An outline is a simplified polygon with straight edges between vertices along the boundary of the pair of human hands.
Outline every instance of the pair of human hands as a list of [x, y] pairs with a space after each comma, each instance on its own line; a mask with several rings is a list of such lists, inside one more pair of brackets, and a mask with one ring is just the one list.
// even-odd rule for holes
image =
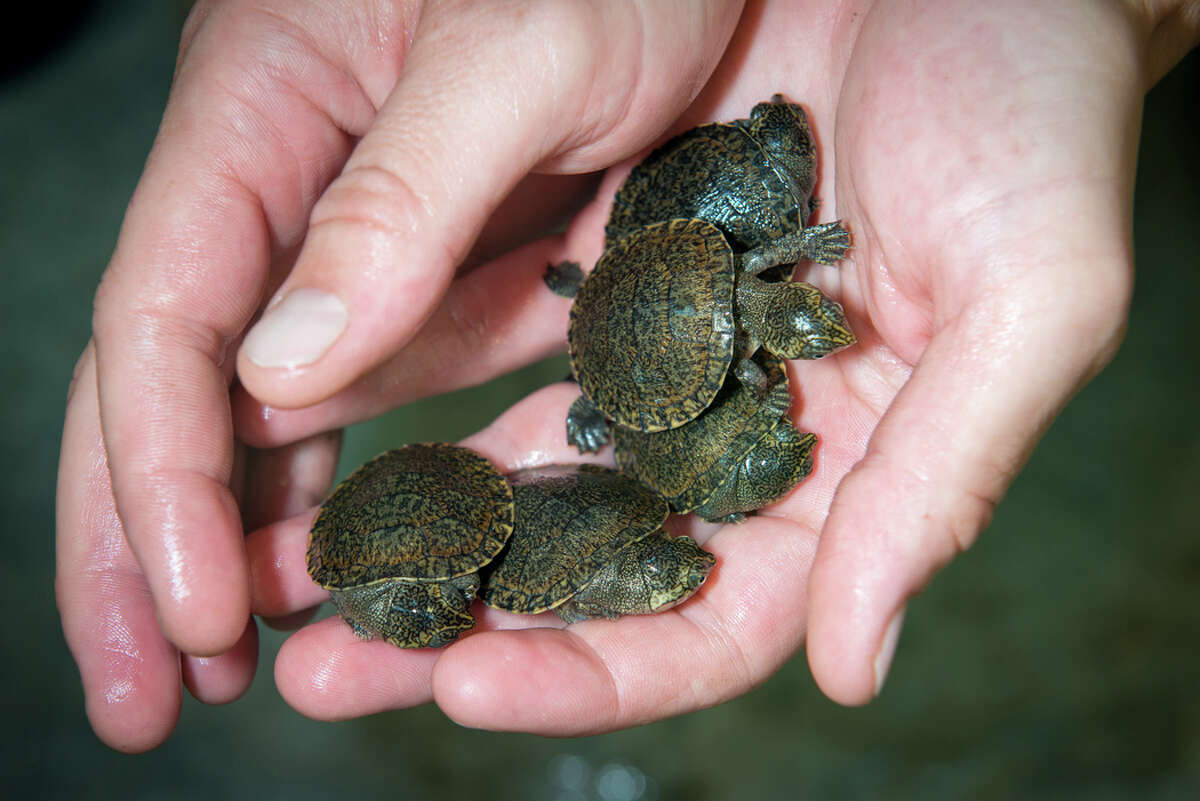
[[[433, 700], [464, 725], [577, 735], [629, 726], [725, 701], [762, 682], [806, 642], [814, 679], [833, 700], [857, 705], [876, 695], [887, 671], [907, 600], [976, 536], [1051, 418], [1117, 348], [1131, 288], [1130, 210], [1141, 96], [1195, 41], [1195, 3], [1173, 16], [1098, 0], [1002, 4], [695, 3], [459, 2], [198, 2], [185, 28], [171, 101], [96, 298], [93, 338], [77, 366], [68, 403], [59, 476], [57, 591], [66, 639], [79, 666], [92, 727], [112, 747], [142, 751], [167, 739], [177, 719], [182, 685], [203, 702], [228, 702], [246, 689], [256, 667], [255, 613], [280, 626], [301, 626], [324, 596], [303, 569], [308, 524], [336, 469], [339, 428], [420, 397], [478, 383], [562, 348], [568, 305], [540, 283], [546, 262], [596, 260], [610, 197], [636, 156], [665, 135], [707, 120], [736, 118], [777, 91], [806, 106], [819, 146], [821, 217], [845, 219], [856, 246], [841, 268], [808, 266], [803, 276], [843, 302], [860, 344], [825, 361], [793, 364], [796, 424], [823, 437], [815, 473], [782, 503], [707, 540], [719, 564], [700, 596], [667, 614], [521, 631], [513, 617], [485, 609], [476, 633], [443, 650], [410, 652], [356, 639], [339, 619], [302, 627], [280, 649], [274, 674], [282, 696], [305, 715], [339, 719]], [[561, 425], [575, 390], [561, 384], [535, 393], [467, 442], [502, 467], [575, 459]], [[580, 206], [563, 235], [536, 237]]]

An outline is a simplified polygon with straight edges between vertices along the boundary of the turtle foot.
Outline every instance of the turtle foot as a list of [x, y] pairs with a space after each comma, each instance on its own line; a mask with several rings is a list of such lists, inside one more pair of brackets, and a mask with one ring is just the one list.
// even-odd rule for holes
[[543, 277], [544, 282], [549, 289], [556, 294], [568, 298], [574, 298], [583, 280], [584, 276], [579, 263], [572, 261], [564, 261], [558, 264], [548, 264]]
[[574, 445], [582, 453], [597, 452], [608, 442], [610, 435], [608, 423], [602, 412], [582, 394], [570, 407], [566, 420], [566, 433], [568, 443]]
[[844, 258], [851, 246], [850, 232], [838, 221], [811, 226], [785, 234], [739, 255], [739, 266], [742, 272], [757, 276], [782, 265], [790, 265], [804, 259], [832, 265]]
[[851, 236], [840, 220], [806, 227], [801, 233], [803, 255], [812, 261], [824, 264], [834, 264], [843, 259], [851, 247]]

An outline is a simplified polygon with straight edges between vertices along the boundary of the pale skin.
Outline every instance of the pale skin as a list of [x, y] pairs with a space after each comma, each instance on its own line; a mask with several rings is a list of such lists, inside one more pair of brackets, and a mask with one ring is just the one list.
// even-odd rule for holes
[[[228, 702], [245, 690], [255, 669], [255, 614], [295, 627], [325, 596], [303, 570], [305, 531], [336, 467], [339, 427], [417, 398], [482, 381], [562, 348], [569, 304], [540, 285], [546, 262], [595, 263], [610, 195], [637, 155], [665, 135], [705, 120], [737, 118], [777, 91], [805, 104], [819, 144], [820, 220], [844, 219], [856, 249], [841, 267], [805, 267], [800, 275], [842, 302], [860, 344], [819, 363], [792, 363], [800, 429], [821, 433], [817, 470], [794, 494], [740, 527], [718, 529], [706, 543], [719, 565], [695, 599], [662, 615], [518, 631], [489, 629], [551, 624], [485, 611], [476, 633], [441, 651], [405, 651], [358, 639], [336, 618], [299, 629], [278, 653], [274, 676], [286, 701], [314, 718], [345, 718], [432, 701], [463, 725], [571, 736], [622, 728], [722, 702], [760, 684], [803, 645], [820, 688], [842, 704], [867, 703], [884, 683], [906, 601], [978, 535], [1050, 419], [1116, 351], [1132, 287], [1130, 207], [1142, 94], [1196, 42], [1200, 3], [902, 3], [708, 3], [705, 14], [667, 4], [325, 2], [200, 2], [185, 31], [172, 99], [95, 301], [94, 336], [78, 365], [67, 408], [58, 488], [58, 598], [66, 638], [80, 669], [89, 717], [100, 739], [124, 751], [159, 745], [175, 726], [183, 687], [206, 703]], [[503, 467], [573, 458], [560, 425], [575, 394], [565, 383], [535, 393], [467, 442]], [[565, 234], [544, 240], [531, 234], [583, 201]], [[267, 300], [284, 301], [242, 342]], [[574, 174], [608, 170], [599, 184]]]

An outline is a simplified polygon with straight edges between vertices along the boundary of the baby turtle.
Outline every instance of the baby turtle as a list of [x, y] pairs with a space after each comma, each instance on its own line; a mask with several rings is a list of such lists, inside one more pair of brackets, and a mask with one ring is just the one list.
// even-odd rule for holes
[[606, 247], [649, 224], [677, 218], [701, 218], [720, 227], [736, 252], [746, 252], [743, 269], [756, 274], [776, 265], [791, 264], [803, 259], [832, 264], [843, 258], [850, 244], [850, 236], [840, 221], [805, 227], [816, 205], [812, 194], [816, 179], [816, 150], [806, 115], [801, 108], [777, 94], [768, 102], [756, 104], [748, 119], [702, 125], [678, 135], [651, 153], [631, 172], [616, 195], [606, 228]]
[[577, 289], [569, 320], [568, 347], [572, 369], [584, 395], [568, 411], [567, 439], [582, 451], [597, 451], [608, 439], [608, 418], [622, 426], [648, 432], [672, 429], [694, 420], [716, 397], [732, 364], [736, 375], [763, 395], [768, 385], [761, 371], [749, 358], [759, 347], [784, 358], [818, 358], [855, 343], [841, 307], [810, 284], [799, 282], [766, 282], [740, 269], [741, 261], [716, 225], [700, 219], [683, 219], [651, 224], [621, 239], [604, 253], [592, 272]]
[[760, 352], [756, 359], [767, 378], [769, 389], [764, 397], [731, 376], [712, 404], [696, 419], [678, 428], [652, 434], [616, 426], [614, 433], [615, 457], [619, 468], [666, 498], [676, 513], [694, 512], [710, 522], [740, 522], [750, 513], [779, 499], [811, 472], [817, 435], [797, 431], [788, 415], [791, 399], [784, 362]]
[[660, 529], [669, 512], [666, 501], [634, 480], [611, 469], [593, 465], [552, 465], [522, 470], [510, 476], [516, 509], [514, 531], [506, 549], [482, 573], [481, 599], [491, 607], [529, 615], [550, 610], [569, 623], [584, 619], [659, 612], [681, 603], [697, 591], [715, 564], [715, 558], [686, 536], [672, 537]]
[[475, 624], [469, 608], [479, 586], [478, 569], [492, 560], [502, 549], [513, 531], [513, 493], [507, 480], [483, 457], [466, 448], [437, 443], [411, 445], [389, 451], [364, 464], [337, 487], [323, 505], [312, 527], [307, 553], [308, 572], [315, 582], [330, 590], [333, 605], [357, 635], [365, 639], [379, 637], [401, 648], [436, 647], [446, 645]]

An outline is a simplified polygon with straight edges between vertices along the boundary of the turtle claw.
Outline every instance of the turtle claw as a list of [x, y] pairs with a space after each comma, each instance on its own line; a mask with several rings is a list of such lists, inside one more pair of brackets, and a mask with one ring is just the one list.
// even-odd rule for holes
[[610, 434], [608, 422], [601, 412], [586, 396], [582, 395], [570, 406], [566, 420], [566, 434], [568, 443], [574, 445], [582, 453], [597, 452], [607, 444]]
[[840, 221], [814, 225], [804, 228], [801, 233], [803, 255], [812, 261], [824, 264], [834, 264], [843, 259], [851, 248], [851, 237]]
[[843, 227], [840, 220], [806, 227], [786, 234], [739, 255], [741, 271], [753, 275], [758, 275], [781, 265], [792, 264], [804, 259], [826, 264], [834, 264], [844, 258], [851, 246], [850, 232]]
[[609, 440], [607, 427], [602, 434], [592, 430], [574, 430], [568, 423], [568, 442], [576, 447], [580, 453], [595, 453], [602, 449]]

